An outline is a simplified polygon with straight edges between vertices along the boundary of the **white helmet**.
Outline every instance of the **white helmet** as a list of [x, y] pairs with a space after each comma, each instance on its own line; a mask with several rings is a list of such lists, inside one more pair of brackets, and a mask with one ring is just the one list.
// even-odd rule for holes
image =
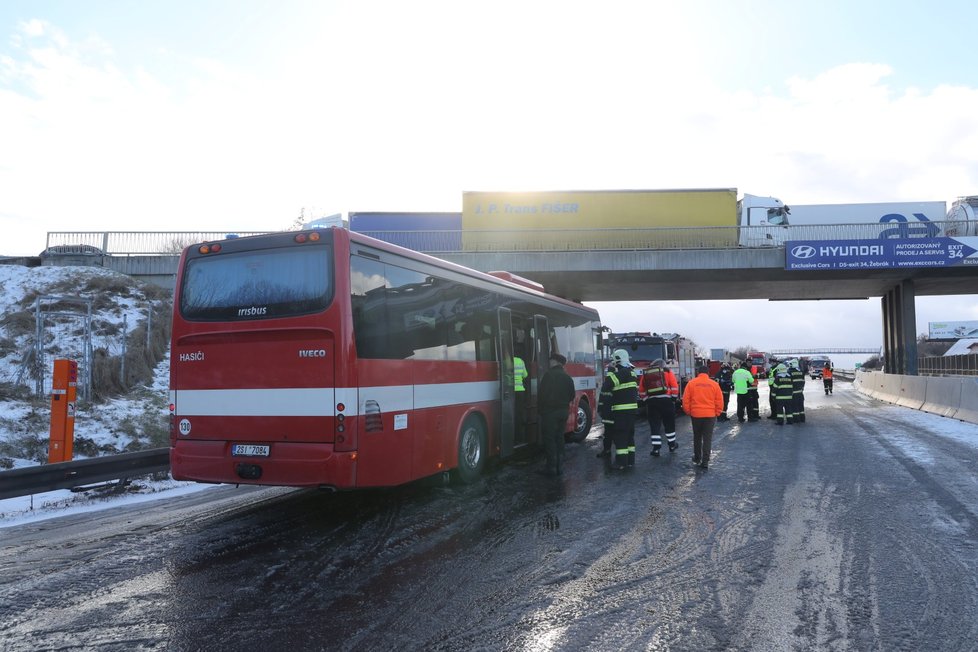
[[616, 349], [613, 354], [613, 361], [617, 364], [627, 367], [631, 366], [628, 353], [623, 349]]

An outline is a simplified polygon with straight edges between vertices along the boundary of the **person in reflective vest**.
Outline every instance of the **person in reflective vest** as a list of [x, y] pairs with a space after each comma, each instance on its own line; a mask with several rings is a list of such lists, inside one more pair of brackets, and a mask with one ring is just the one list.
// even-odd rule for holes
[[804, 395], [805, 375], [800, 369], [799, 361], [793, 358], [789, 363], [789, 372], [791, 376], [793, 384], [793, 419], [795, 423], [805, 423]]
[[639, 388], [639, 398], [644, 401], [650, 430], [652, 449], [649, 455], [659, 457], [662, 444], [662, 431], [664, 430], [670, 453], [677, 449], [675, 419], [675, 403], [679, 395], [678, 382], [673, 372], [666, 367], [664, 360], [660, 358], [653, 361], [641, 376]]
[[517, 443], [525, 443], [525, 421], [526, 399], [527, 394], [526, 389], [526, 382], [528, 375], [526, 364], [520, 356], [514, 354], [513, 361], [514, 372], [515, 408], [515, 439]]
[[826, 364], [822, 371], [822, 377], [824, 390], [826, 395], [832, 394], [833, 388], [832, 370], [830, 365]]
[[794, 399], [793, 397], [794, 383], [788, 368], [784, 363], [780, 363], [773, 370], [774, 374], [770, 382], [770, 389], [775, 401], [775, 409], [774, 414], [777, 425], [792, 424], [793, 420]]
[[601, 390], [602, 394], [609, 391], [611, 398], [611, 410], [613, 421], [613, 455], [611, 469], [620, 470], [634, 466], [635, 453], [634, 428], [635, 419], [638, 412], [638, 381], [626, 351], [622, 349], [614, 350], [612, 360], [614, 365], [605, 378]]
[[739, 422], [745, 422], [747, 414], [749, 398], [748, 391], [754, 380], [749, 368], [751, 366], [745, 361], [731, 374], [737, 401], [737, 417]]

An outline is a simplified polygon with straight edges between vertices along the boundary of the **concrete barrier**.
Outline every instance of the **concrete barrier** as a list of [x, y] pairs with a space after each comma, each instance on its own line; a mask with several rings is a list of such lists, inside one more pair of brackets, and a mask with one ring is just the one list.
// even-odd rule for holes
[[978, 424], [978, 378], [969, 378], [962, 381], [962, 389], [960, 406], [953, 418]]
[[927, 412], [953, 418], [960, 408], [963, 384], [959, 378], [927, 377], [926, 388], [924, 402], [920, 409]]
[[916, 376], [905, 376], [900, 376], [899, 394], [896, 401], [897, 404], [906, 407], [920, 410], [925, 401], [927, 386], [929, 380], [928, 377]]
[[901, 397], [900, 389], [902, 384], [902, 376], [893, 374], [881, 374], [879, 380], [880, 387], [878, 391], [879, 395], [878, 398], [891, 403], [896, 403]]
[[880, 392], [882, 385], [882, 378], [885, 376], [879, 372], [874, 371], [870, 372], [860, 372], [853, 381], [853, 385], [862, 393], [867, 395], [875, 399], [884, 400], [880, 398]]
[[913, 408], [971, 423], [978, 424], [978, 378], [970, 377], [951, 377], [905, 376], [874, 371], [858, 373], [852, 385], [860, 392], [878, 400]]

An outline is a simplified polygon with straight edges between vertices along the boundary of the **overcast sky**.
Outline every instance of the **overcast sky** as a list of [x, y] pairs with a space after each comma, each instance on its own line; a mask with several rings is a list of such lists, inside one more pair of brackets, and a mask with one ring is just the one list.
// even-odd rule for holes
[[[596, 2], [518, 0], [414, 2], [260, 0], [72, 1], [4, 0], [0, 13], [0, 255], [38, 254], [49, 230], [255, 230], [287, 228], [303, 209], [307, 215], [352, 211], [459, 211], [465, 190], [646, 189], [727, 187], [782, 198], [787, 204], [888, 201], [945, 201], [978, 192], [978, 72], [967, 26], [978, 23], [978, 2], [940, 2], [834, 0], [806, 3], [760, 0]], [[597, 306], [613, 330], [683, 331], [704, 347], [880, 346], [880, 300], [858, 302], [676, 302]], [[978, 320], [977, 297], [918, 298], [917, 332], [926, 332], [928, 321]]]

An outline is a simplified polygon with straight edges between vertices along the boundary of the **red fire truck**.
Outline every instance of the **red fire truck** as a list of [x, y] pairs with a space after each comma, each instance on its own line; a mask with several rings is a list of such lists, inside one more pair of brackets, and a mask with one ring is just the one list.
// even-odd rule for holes
[[696, 362], [695, 345], [691, 340], [674, 333], [636, 332], [625, 332], [621, 333], [611, 333], [607, 338], [609, 353], [617, 349], [627, 350], [631, 361], [639, 375], [655, 360], [661, 358], [678, 379], [681, 397], [687, 382], [695, 376], [695, 366]]

